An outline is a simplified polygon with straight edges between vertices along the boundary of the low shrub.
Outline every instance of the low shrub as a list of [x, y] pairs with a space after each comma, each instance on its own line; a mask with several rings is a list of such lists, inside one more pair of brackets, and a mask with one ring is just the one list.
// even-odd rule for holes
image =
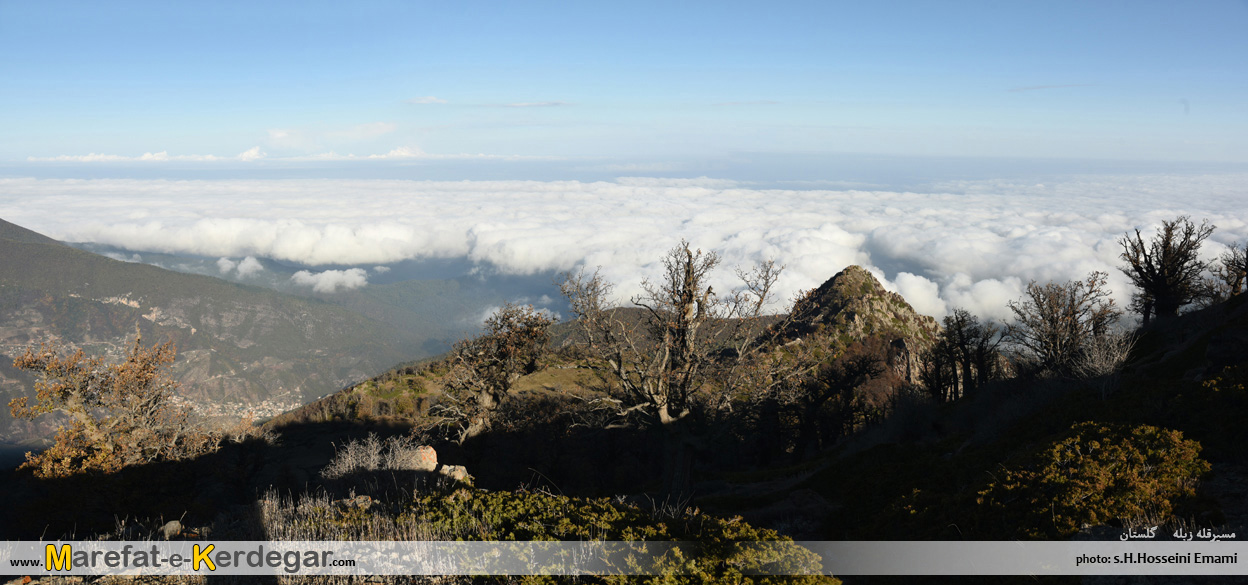
[[1104, 424], [1086, 422], [1076, 424], [1058, 439], [1027, 456], [1022, 462], [993, 473], [993, 479], [977, 498], [982, 518], [1000, 527], [989, 526], [989, 532], [1036, 538], [1068, 537], [1083, 527], [1148, 514], [1169, 517], [1180, 500], [1194, 496], [1198, 478], [1210, 470], [1210, 465], [1198, 457], [1201, 447], [1196, 441], [1184, 439], [1181, 432], [1144, 425]]
[[[585, 582], [744, 583], [840, 583], [831, 577], [801, 574], [819, 571], [819, 557], [771, 530], [754, 527], [737, 518], [723, 519], [691, 510], [675, 516], [658, 517], [640, 508], [608, 499], [586, 499], [555, 495], [542, 491], [492, 492], [462, 487], [411, 492], [411, 497], [382, 501], [359, 497], [334, 502], [324, 494], [288, 500], [271, 491], [260, 503], [266, 537], [283, 540], [430, 540], [453, 541], [676, 541], [683, 543], [656, 560], [656, 565], [631, 567], [663, 577], [581, 577]], [[554, 577], [532, 576], [520, 580], [531, 583], [557, 582]]]

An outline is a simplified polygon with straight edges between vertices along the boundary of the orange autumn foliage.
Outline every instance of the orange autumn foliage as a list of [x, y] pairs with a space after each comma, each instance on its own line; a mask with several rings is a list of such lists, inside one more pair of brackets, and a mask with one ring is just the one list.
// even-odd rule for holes
[[41, 344], [38, 349], [30, 348], [14, 361], [14, 367], [40, 374], [33, 406], [25, 396], [9, 402], [10, 413], [17, 418], [32, 419], [44, 414], [60, 411], [69, 417], [68, 423], [60, 428], [51, 447], [39, 453], [28, 452], [22, 468], [31, 468], [37, 477], [62, 477], [84, 472], [112, 473], [127, 466], [155, 461], [184, 459], [215, 450], [226, 436], [222, 433], [204, 431], [192, 422], [190, 409], [171, 403], [177, 384], [166, 377], [165, 370], [174, 360], [177, 351], [170, 342], [145, 348], [138, 335], [122, 363], [110, 364], [100, 357], [87, 357], [81, 349], [67, 355], [56, 345]]

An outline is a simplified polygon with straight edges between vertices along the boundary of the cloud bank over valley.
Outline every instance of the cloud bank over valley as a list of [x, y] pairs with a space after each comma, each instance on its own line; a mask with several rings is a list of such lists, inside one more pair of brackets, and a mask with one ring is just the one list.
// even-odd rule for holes
[[1107, 271], [1118, 302], [1126, 302], [1131, 288], [1118, 270], [1119, 236], [1136, 226], [1149, 234], [1160, 221], [1184, 213], [1219, 226], [1204, 252], [1213, 258], [1231, 242], [1248, 238], [1248, 174], [1201, 175], [1088, 175], [1036, 182], [985, 180], [943, 182], [918, 192], [878, 190], [763, 189], [729, 180], [622, 178], [611, 181], [446, 181], [303, 179], [276, 180], [0, 179], [0, 217], [62, 240], [95, 242], [132, 250], [218, 257], [221, 274], [252, 275], [264, 270], [257, 256], [326, 269], [296, 272], [291, 281], [324, 294], [367, 285], [368, 275], [385, 272], [376, 266], [412, 259], [462, 258], [504, 274], [524, 275], [600, 266], [623, 300], [639, 291], [641, 279], [660, 275], [662, 254], [684, 238], [698, 247], [720, 251], [725, 261], [714, 288], [723, 291], [733, 287], [732, 267], [774, 257], [788, 266], [779, 288], [782, 299], [819, 284], [849, 264], [866, 265], [923, 313], [939, 316], [958, 306], [998, 320], [1010, 316], [1005, 302], [1018, 298], [1029, 280], [1075, 279], [1095, 270]]

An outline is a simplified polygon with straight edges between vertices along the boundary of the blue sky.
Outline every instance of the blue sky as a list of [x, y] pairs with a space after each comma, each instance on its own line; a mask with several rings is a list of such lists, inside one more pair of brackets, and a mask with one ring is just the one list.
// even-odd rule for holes
[[501, 160], [580, 159], [646, 160], [638, 169], [662, 170], [662, 160], [742, 153], [862, 153], [888, 155], [1143, 160], [1248, 163], [1248, 2], [1073, 2], [547, 3], [403, 2], [399, 3], [249, 2], [3, 2], [0, 14], [0, 162], [107, 155], [91, 164], [127, 163], [147, 153], [185, 164], [303, 164], [388, 156], [370, 161], [485, 155]]

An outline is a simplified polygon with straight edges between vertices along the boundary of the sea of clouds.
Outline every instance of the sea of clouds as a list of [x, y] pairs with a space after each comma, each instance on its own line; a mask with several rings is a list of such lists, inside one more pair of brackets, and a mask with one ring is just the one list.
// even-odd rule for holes
[[622, 300], [639, 291], [641, 279], [660, 275], [662, 255], [685, 238], [695, 246], [721, 253], [725, 268], [715, 276], [715, 290], [733, 289], [732, 268], [772, 257], [788, 266], [779, 285], [781, 300], [818, 285], [849, 264], [863, 264], [921, 311], [938, 317], [959, 306], [989, 318], [1008, 319], [1007, 301], [1019, 298], [1029, 280], [1074, 280], [1096, 270], [1107, 271], [1118, 302], [1126, 304], [1132, 288], [1118, 269], [1122, 234], [1139, 227], [1147, 236], [1162, 221], [1184, 213], [1219, 226], [1203, 252], [1214, 259], [1228, 244], [1248, 238], [1248, 174], [1200, 175], [1087, 175], [1035, 182], [983, 180], [936, 183], [916, 192], [871, 190], [764, 189], [728, 180], [625, 178], [608, 181], [444, 181], [316, 179], [264, 180], [0, 179], [0, 217], [61, 240], [96, 242], [133, 250], [221, 257], [221, 272], [258, 270], [257, 256], [328, 268], [298, 272], [293, 279], [322, 293], [366, 285], [372, 267], [414, 258], [462, 258], [509, 275], [601, 267]]

